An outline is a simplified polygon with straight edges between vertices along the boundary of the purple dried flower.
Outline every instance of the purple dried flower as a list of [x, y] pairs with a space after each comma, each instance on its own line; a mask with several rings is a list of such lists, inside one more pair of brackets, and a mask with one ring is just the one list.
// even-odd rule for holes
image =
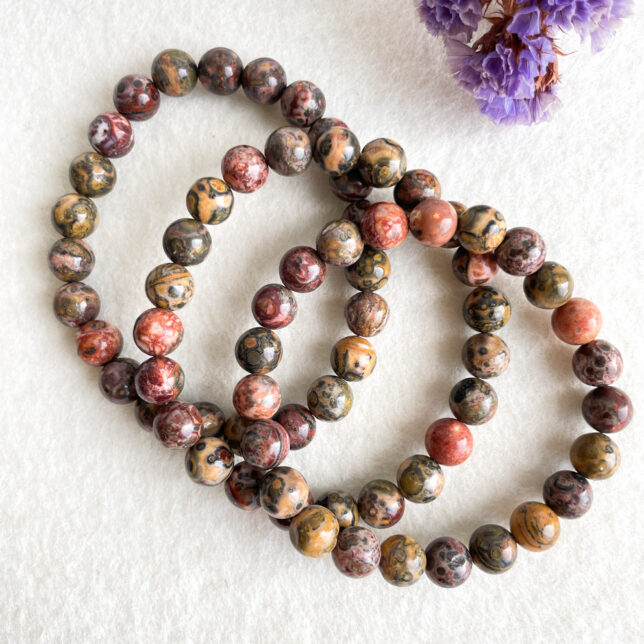
[[440, 34], [468, 41], [477, 28], [482, 16], [482, 6], [480, 0], [415, 0], [417, 10], [422, 21], [430, 33], [436, 36]]
[[539, 34], [541, 30], [540, 26], [541, 16], [541, 12], [537, 6], [526, 6], [517, 10], [508, 26], [507, 31], [518, 35], [522, 40], [530, 36], [535, 36]]

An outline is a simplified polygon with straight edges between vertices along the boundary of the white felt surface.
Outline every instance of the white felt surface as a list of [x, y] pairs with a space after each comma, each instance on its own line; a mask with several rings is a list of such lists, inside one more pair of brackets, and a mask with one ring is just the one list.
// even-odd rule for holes
[[[445, 198], [495, 205], [513, 226], [528, 225], [544, 234], [551, 259], [560, 261], [574, 273], [577, 295], [591, 297], [605, 312], [602, 336], [622, 348], [626, 368], [619, 384], [642, 410], [644, 136], [642, 15], [631, 19], [604, 53], [591, 58], [584, 50], [562, 61], [564, 107], [552, 123], [531, 129], [494, 127], [447, 75], [442, 46], [418, 25], [411, 1], [217, 2], [1, 2], [0, 49], [4, 60], [0, 173], [3, 233], [0, 483], [0, 640], [8, 642], [426, 642], [633, 642], [642, 640], [642, 500], [644, 493], [640, 415], [616, 439], [622, 451], [623, 467], [612, 480], [596, 483], [592, 512], [579, 521], [563, 521], [560, 542], [546, 554], [520, 553], [513, 571], [498, 578], [474, 570], [467, 585], [445, 591], [424, 580], [407, 590], [386, 585], [378, 572], [361, 582], [342, 578], [330, 560], [304, 559], [262, 513], [243, 514], [227, 501], [222, 490], [197, 487], [184, 475], [182, 454], [169, 452], [134, 423], [133, 408], [109, 405], [97, 390], [97, 372], [76, 358], [72, 331], [54, 321], [50, 298], [59, 284], [48, 272], [45, 253], [56, 238], [48, 214], [56, 198], [68, 191], [67, 168], [70, 158], [87, 149], [86, 126], [97, 113], [112, 109], [111, 90], [122, 74], [147, 71], [154, 54], [167, 47], [181, 47], [197, 58], [213, 45], [232, 46], [246, 62], [263, 54], [279, 59], [290, 78], [316, 81], [328, 97], [327, 113], [347, 120], [363, 143], [381, 135], [393, 138], [406, 148], [410, 167], [427, 167], [440, 177]], [[356, 493], [370, 478], [392, 478], [404, 457], [422, 452], [425, 426], [446, 412], [450, 384], [466, 375], [458, 355], [469, 332], [459, 312], [466, 289], [452, 278], [448, 252], [426, 249], [412, 239], [391, 253], [393, 276], [383, 293], [393, 309], [389, 326], [375, 341], [379, 365], [370, 379], [354, 387], [356, 402], [350, 417], [335, 425], [321, 423], [314, 444], [287, 461], [304, 472], [316, 496], [334, 485]], [[512, 509], [523, 500], [540, 500], [541, 483], [551, 472], [568, 466], [568, 445], [587, 429], [578, 410], [586, 389], [569, 370], [572, 351], [549, 332], [549, 314], [527, 305], [518, 280], [502, 274], [497, 281], [515, 304], [511, 324], [501, 332], [513, 351], [511, 368], [494, 384], [501, 401], [494, 421], [474, 430], [475, 451], [467, 465], [449, 470], [443, 496], [428, 506], [409, 505], [402, 523], [378, 536], [406, 532], [424, 544], [445, 533], [467, 541], [472, 530], [486, 521], [507, 524]], [[143, 359], [130, 338], [133, 321], [149, 304], [143, 292], [143, 277], [164, 258], [160, 241], [165, 226], [185, 213], [183, 196], [197, 176], [220, 174], [219, 161], [229, 147], [243, 142], [262, 148], [267, 134], [282, 123], [278, 108], [260, 108], [242, 96], [214, 97], [199, 86], [189, 98], [163, 100], [158, 116], [136, 126], [135, 150], [117, 163], [118, 185], [111, 195], [98, 200], [102, 223], [89, 241], [99, 261], [88, 281], [102, 294], [102, 316], [124, 330], [126, 356]], [[302, 178], [272, 176], [261, 192], [239, 197], [232, 218], [212, 231], [215, 246], [206, 264], [196, 267], [197, 297], [182, 313], [187, 336], [175, 355], [187, 372], [185, 399], [210, 399], [231, 413], [231, 388], [243, 374], [233, 359], [234, 340], [252, 324], [249, 302], [256, 288], [277, 278], [278, 257], [294, 244], [312, 244], [322, 224], [341, 215], [343, 204], [328, 192], [324, 175], [315, 167]], [[309, 382], [329, 371], [328, 354], [334, 341], [346, 333], [342, 303], [352, 292], [339, 270], [332, 270], [324, 288], [299, 299], [298, 320], [282, 332], [286, 358], [275, 373], [287, 401], [302, 401]]]

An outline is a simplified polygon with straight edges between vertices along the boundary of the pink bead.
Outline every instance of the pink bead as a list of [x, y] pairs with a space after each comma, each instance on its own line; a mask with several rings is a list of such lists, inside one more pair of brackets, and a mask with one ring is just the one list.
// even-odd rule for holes
[[132, 148], [134, 144], [134, 133], [129, 120], [124, 116], [116, 112], [109, 112], [98, 115], [90, 124], [88, 131], [88, 136], [91, 146], [99, 153], [106, 157], [113, 158], [121, 157], [127, 154]]
[[180, 318], [172, 311], [159, 308], [152, 308], [141, 314], [136, 320], [133, 333], [134, 341], [140, 350], [149, 355], [158, 356], [166, 355], [178, 347], [183, 337], [184, 330]]
[[230, 149], [225, 155], [221, 164], [222, 173], [224, 181], [234, 190], [241, 193], [251, 193], [262, 187], [268, 177], [268, 166], [265, 158], [259, 150], [251, 146], [240, 145]]
[[278, 410], [281, 403], [281, 395], [279, 386], [276, 381], [266, 375], [260, 374], [252, 374], [240, 380], [235, 387], [233, 395], [233, 404], [238, 413], [244, 418], [255, 420], [270, 419]]
[[553, 329], [558, 338], [567, 344], [578, 345], [586, 344], [596, 338], [602, 326], [602, 316], [598, 307], [592, 302], [583, 298], [572, 298], [553, 312], [551, 320]]
[[439, 247], [450, 241], [457, 229], [458, 217], [455, 209], [450, 202], [430, 197], [421, 201], [418, 205], [414, 207], [409, 216], [409, 226], [412, 233], [422, 244], [432, 247]]
[[179, 364], [169, 358], [160, 356], [150, 358], [142, 363], [138, 369], [135, 378], [135, 384], [138, 396], [149, 403], [160, 404], [174, 400], [182, 391], [185, 380], [183, 371]]
[[202, 419], [196, 407], [190, 404], [178, 401], [172, 401], [161, 406], [156, 412], [153, 423], [153, 432], [157, 439], [162, 442], [164, 446], [174, 449], [186, 449], [198, 441], [201, 435], [202, 425]]
[[380, 250], [387, 250], [395, 247], [402, 243], [407, 235], [408, 231], [407, 215], [403, 209], [397, 205], [389, 202], [375, 202], [365, 212], [361, 224], [362, 237], [365, 244]]
[[86, 323], [78, 329], [76, 336], [77, 351], [80, 358], [89, 365], [96, 366], [100, 366], [105, 364], [117, 357], [121, 350], [123, 341], [119, 329], [110, 323], [98, 320], [93, 320]]
[[462, 464], [470, 455], [473, 448], [473, 438], [468, 426], [457, 420], [450, 418], [443, 418], [432, 423], [427, 430], [425, 438], [425, 445], [429, 455], [442, 465], [452, 466]]

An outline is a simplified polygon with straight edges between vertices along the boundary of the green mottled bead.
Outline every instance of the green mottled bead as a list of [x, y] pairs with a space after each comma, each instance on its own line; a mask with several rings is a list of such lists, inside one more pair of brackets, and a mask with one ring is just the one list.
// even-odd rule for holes
[[550, 261], [546, 261], [539, 270], [524, 279], [523, 288], [528, 301], [536, 307], [544, 309], [555, 309], [566, 303], [572, 296], [574, 285], [574, 281], [568, 270], [560, 264]]
[[483, 205], [469, 207], [458, 219], [458, 235], [461, 246], [472, 253], [487, 253], [493, 251], [503, 241], [507, 228], [506, 220], [501, 213], [493, 208]]
[[177, 97], [186, 95], [193, 90], [197, 82], [197, 66], [193, 58], [187, 52], [177, 49], [166, 49], [158, 54], [154, 59], [152, 64], [151, 73], [154, 83], [159, 90], [169, 96]]
[[338, 521], [341, 530], [358, 524], [359, 520], [359, 514], [356, 500], [348, 492], [341, 490], [330, 490], [317, 500], [316, 504], [329, 509], [334, 515]]
[[317, 419], [328, 421], [334, 421], [339, 420], [347, 415], [352, 407], [353, 399], [353, 393], [348, 383], [339, 377], [327, 375], [319, 378], [312, 383], [307, 393], [307, 404], [310, 410]]
[[84, 238], [92, 234], [98, 224], [98, 212], [96, 206], [93, 201], [86, 197], [75, 193], [71, 193], [65, 195], [58, 199], [52, 209], [51, 216], [53, 226], [60, 234], [67, 238], [80, 239]]
[[69, 172], [70, 181], [75, 190], [82, 195], [89, 197], [97, 197], [105, 195], [113, 189], [116, 181], [116, 171], [111, 161], [107, 158], [95, 152], [90, 152], [79, 155], [72, 160]]
[[489, 333], [498, 330], [507, 324], [511, 315], [511, 306], [504, 294], [499, 290], [490, 286], [479, 286], [471, 291], [466, 298], [463, 305], [463, 315], [466, 322], [470, 327], [482, 333]]
[[391, 268], [389, 259], [387, 255], [384, 251], [365, 246], [365, 247], [358, 261], [345, 269], [345, 276], [349, 284], [354, 288], [360, 291], [367, 292], [373, 292], [385, 286], [389, 278]]
[[172, 223], [166, 230], [163, 237], [163, 247], [166, 254], [172, 262], [185, 266], [195, 265], [204, 261], [208, 255], [212, 244], [211, 236], [206, 228], [201, 222], [188, 218], [182, 218]]
[[402, 462], [397, 471], [397, 481], [398, 487], [405, 498], [416, 503], [427, 503], [436, 499], [440, 494], [444, 485], [444, 475], [440, 466], [433, 458], [425, 455], [414, 455]]
[[282, 357], [282, 347], [280, 339], [274, 331], [261, 327], [255, 327], [243, 333], [236, 342], [235, 353], [238, 364], [249, 373], [258, 373], [263, 374], [271, 372], [279, 365]]
[[483, 571], [492, 574], [499, 574], [507, 571], [513, 566], [517, 555], [517, 544], [511, 533], [501, 526], [493, 524], [486, 524], [476, 529], [470, 539], [469, 548], [473, 562]]

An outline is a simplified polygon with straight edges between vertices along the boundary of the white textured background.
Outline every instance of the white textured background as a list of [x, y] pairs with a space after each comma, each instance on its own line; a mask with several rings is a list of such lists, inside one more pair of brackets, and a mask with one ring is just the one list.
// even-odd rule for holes
[[[475, 569], [466, 585], [448, 592], [424, 580], [407, 590], [386, 585], [378, 572], [360, 582], [341, 577], [330, 560], [304, 559], [262, 513], [243, 514], [227, 501], [222, 490], [197, 487], [184, 475], [182, 455], [168, 451], [135, 424], [132, 407], [110, 406], [97, 390], [97, 371], [76, 358], [72, 331], [54, 321], [50, 298], [59, 284], [48, 272], [45, 253], [57, 237], [48, 220], [55, 199], [69, 190], [66, 167], [73, 156], [88, 149], [86, 126], [97, 113], [112, 109], [111, 88], [127, 72], [147, 73], [154, 54], [167, 47], [185, 48], [197, 59], [211, 46], [231, 46], [246, 61], [268, 55], [281, 61], [290, 79], [314, 80], [327, 95], [327, 114], [346, 119], [363, 143], [381, 135], [393, 138], [406, 148], [410, 167], [425, 167], [439, 175], [445, 198], [497, 206], [512, 225], [528, 225], [543, 233], [550, 256], [574, 273], [577, 295], [591, 297], [605, 313], [601, 336], [620, 346], [626, 360], [620, 385], [642, 410], [644, 134], [642, 16], [631, 18], [605, 52], [591, 58], [584, 50], [564, 60], [563, 108], [552, 123], [529, 129], [495, 127], [447, 75], [442, 47], [417, 21], [410, 1], [218, 2], [1, 2], [0, 50], [3, 59], [0, 150], [2, 241], [2, 354], [0, 422], [0, 637], [7, 642], [173, 641], [272, 642], [492, 642], [641, 642], [644, 555], [642, 548], [643, 455], [639, 416], [616, 437], [624, 462], [615, 478], [594, 484], [595, 505], [584, 519], [564, 522], [557, 547], [540, 555], [521, 550], [512, 572], [496, 578]], [[422, 451], [425, 426], [446, 412], [451, 383], [465, 376], [458, 354], [469, 332], [459, 312], [466, 289], [452, 278], [448, 252], [424, 248], [412, 239], [391, 253], [393, 276], [383, 293], [393, 309], [390, 324], [377, 339], [378, 368], [368, 380], [355, 386], [356, 404], [350, 416], [336, 425], [320, 424], [314, 444], [287, 461], [304, 472], [316, 496], [335, 485], [357, 492], [366, 479], [393, 476], [401, 459]], [[495, 384], [501, 402], [493, 423], [474, 429], [475, 452], [463, 467], [448, 469], [445, 493], [428, 507], [410, 504], [401, 523], [379, 536], [405, 531], [424, 544], [446, 533], [467, 542], [472, 529], [485, 522], [507, 523], [512, 509], [523, 500], [539, 500], [543, 479], [568, 465], [567, 450], [574, 437], [587, 430], [578, 410], [587, 387], [575, 381], [569, 366], [572, 352], [549, 332], [549, 313], [528, 306], [519, 280], [502, 274], [497, 281], [515, 304], [511, 324], [501, 332], [513, 351], [511, 367]], [[127, 339], [123, 355], [142, 359], [131, 340], [131, 324], [148, 305], [142, 286], [147, 271], [164, 260], [160, 237], [170, 221], [186, 215], [183, 196], [196, 177], [220, 174], [219, 159], [232, 144], [263, 146], [267, 133], [282, 124], [279, 109], [252, 105], [240, 92], [226, 99], [197, 88], [188, 98], [164, 98], [154, 119], [137, 124], [133, 153], [116, 162], [119, 180], [113, 194], [98, 200], [102, 223], [89, 241], [99, 261], [88, 281], [102, 294], [102, 318], [118, 324]], [[194, 268], [198, 294], [182, 314], [187, 336], [175, 356], [187, 371], [186, 400], [211, 399], [230, 413], [232, 386], [243, 374], [232, 358], [235, 338], [253, 323], [248, 304], [256, 288], [277, 278], [278, 257], [294, 244], [312, 243], [321, 225], [341, 215], [343, 204], [329, 194], [323, 174], [314, 167], [302, 178], [272, 176], [261, 192], [239, 197], [232, 218], [212, 230], [213, 250], [206, 263]], [[324, 288], [299, 298], [298, 320], [281, 332], [286, 356], [276, 373], [286, 401], [302, 401], [309, 382], [329, 370], [328, 354], [334, 341], [345, 334], [342, 305], [351, 292], [339, 270], [332, 270]]]

